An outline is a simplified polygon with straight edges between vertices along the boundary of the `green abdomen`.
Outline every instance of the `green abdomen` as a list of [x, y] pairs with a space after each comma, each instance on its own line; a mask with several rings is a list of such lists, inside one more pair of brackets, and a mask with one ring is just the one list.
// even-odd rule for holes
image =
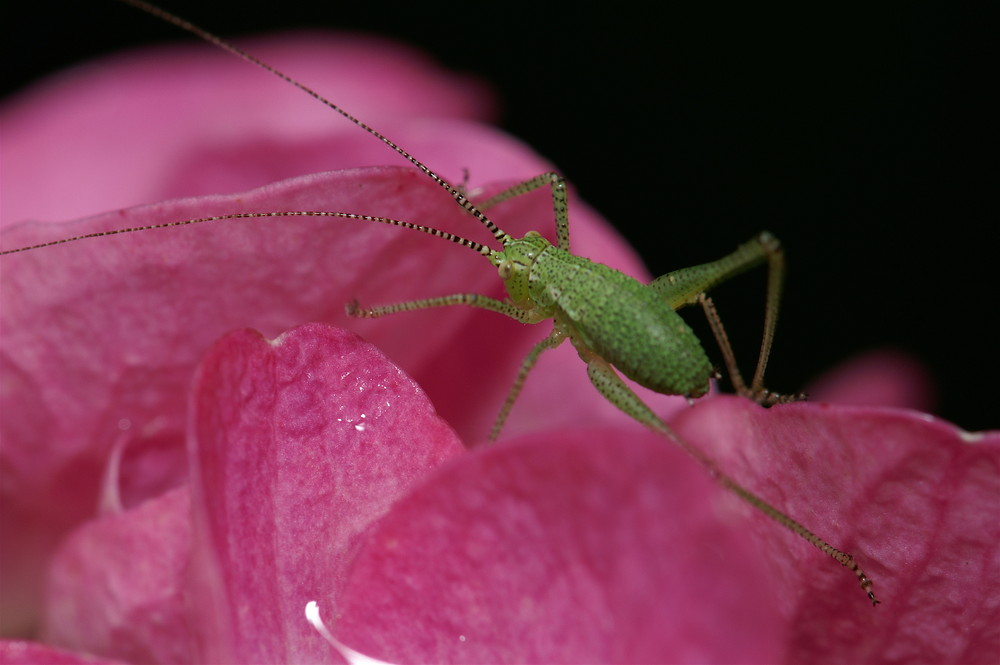
[[557, 319], [569, 324], [577, 343], [594, 351], [624, 374], [641, 385], [661, 393], [699, 396], [707, 391], [712, 368], [699, 341], [681, 317], [650, 289], [634, 279], [610, 268], [573, 255], [551, 246], [536, 259], [529, 276], [529, 293], [536, 303], [557, 308]]

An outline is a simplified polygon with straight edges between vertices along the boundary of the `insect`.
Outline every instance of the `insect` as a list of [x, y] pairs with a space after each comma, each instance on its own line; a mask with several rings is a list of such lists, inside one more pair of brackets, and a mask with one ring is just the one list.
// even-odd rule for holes
[[[618, 374], [660, 393], [699, 397], [707, 392], [714, 370], [703, 348], [676, 310], [689, 305], [701, 305], [708, 319], [737, 392], [767, 405], [792, 400], [764, 389], [764, 377], [778, 314], [784, 263], [780, 243], [768, 233], [762, 233], [720, 260], [668, 273], [648, 284], [571, 253], [566, 180], [554, 172], [545, 173], [502, 191], [481, 202], [473, 201], [463, 187], [454, 186], [377, 130], [270, 65], [187, 22], [140, 0], [122, 0], [200, 37], [252, 63], [312, 96], [406, 159], [492, 235], [496, 245], [490, 246], [449, 232], [390, 217], [344, 212], [310, 211], [231, 213], [83, 234], [3, 251], [12, 254], [98, 237], [231, 220], [276, 217], [328, 217], [385, 224], [430, 235], [465, 248], [485, 258], [497, 272], [509, 295], [505, 301], [477, 293], [463, 293], [368, 307], [353, 302], [347, 305], [347, 313], [357, 318], [378, 318], [401, 312], [461, 305], [489, 310], [528, 325], [551, 319], [554, 329], [527, 354], [491, 430], [490, 440], [497, 438], [540, 354], [569, 340], [586, 366], [591, 383], [608, 401], [640, 423], [671, 440], [699, 462], [725, 488], [852, 570], [873, 604], [877, 604], [872, 581], [851, 556], [838, 549], [747, 490], [720, 470], [713, 461], [681, 438], [639, 398]], [[769, 268], [765, 326], [756, 371], [748, 386], [742, 379], [724, 329], [707, 291], [719, 283], [764, 263]], [[549, 189], [555, 218], [556, 244], [534, 231], [517, 238], [501, 229], [486, 214], [491, 208], [538, 189]]]

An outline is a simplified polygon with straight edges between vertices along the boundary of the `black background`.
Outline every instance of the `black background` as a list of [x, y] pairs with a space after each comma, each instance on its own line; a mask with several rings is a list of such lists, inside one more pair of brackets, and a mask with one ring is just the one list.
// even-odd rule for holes
[[[326, 27], [379, 33], [418, 45], [450, 68], [473, 73], [494, 85], [500, 96], [503, 126], [545, 155], [573, 182], [580, 195], [618, 226], [640, 251], [655, 274], [721, 256], [759, 230], [768, 228], [785, 243], [790, 268], [769, 383], [774, 390], [797, 391], [817, 374], [857, 352], [886, 346], [909, 351], [927, 364], [939, 392], [937, 413], [968, 429], [997, 428], [994, 400], [1000, 368], [996, 346], [997, 145], [989, 140], [997, 120], [984, 104], [996, 87], [995, 23], [959, 3], [923, 2], [798, 7], [739, 3], [641, 10], [623, 2], [592, 9], [573, 8], [574, 3], [497, 4], [286, 1], [282, 3], [164, 0], [164, 7], [226, 37], [290, 27]], [[127, 46], [186, 38], [177, 29], [109, 0], [41, 1], [3, 8], [5, 93], [49, 71]], [[732, 333], [747, 329], [737, 342], [742, 359], [752, 358], [762, 306], [762, 277], [721, 288], [716, 299]]]

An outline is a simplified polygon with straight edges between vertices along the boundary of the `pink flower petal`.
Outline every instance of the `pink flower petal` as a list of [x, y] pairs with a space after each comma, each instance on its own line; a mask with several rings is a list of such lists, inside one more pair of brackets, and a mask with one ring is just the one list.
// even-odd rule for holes
[[[306, 328], [270, 345], [249, 332], [225, 338], [200, 377], [195, 504], [200, 525], [193, 592], [200, 601], [189, 637], [208, 659], [328, 659], [330, 649], [301, 619], [305, 602], [318, 599], [338, 635], [370, 654], [402, 658], [582, 659], [989, 662], [998, 660], [998, 435], [972, 436], [918, 414], [817, 404], [759, 410], [738, 399], [705, 400], [676, 418], [677, 429], [710, 453], [737, 479], [861, 560], [884, 604], [872, 610], [849, 573], [708, 482], [702, 470], [647, 433], [606, 427], [625, 418], [593, 391], [569, 346], [542, 359], [504, 433], [553, 432], [458, 458], [390, 510], [388, 505], [433, 465], [397, 455], [386, 462], [374, 448], [335, 452], [318, 443], [274, 434], [339, 431], [332, 407], [366, 402], [318, 403], [306, 374], [278, 385], [284, 361], [337, 383], [345, 370], [319, 348], [358, 348], [327, 329]], [[546, 332], [473, 311], [439, 310], [382, 321], [347, 322], [342, 305], [355, 297], [370, 304], [465, 290], [501, 295], [496, 273], [471, 253], [404, 231], [336, 220], [283, 219], [219, 224], [99, 239], [5, 258], [0, 321], [3, 407], [2, 616], [30, 626], [41, 572], [61, 536], [95, 512], [99, 478], [111, 448], [128, 437], [121, 485], [129, 512], [88, 523], [61, 548], [51, 587], [52, 639], [117, 645], [141, 659], [168, 659], [173, 652], [146, 619], [177, 629], [177, 532], [161, 559], [136, 555], [152, 537], [143, 516], [163, 509], [149, 499], [187, 481], [182, 445], [186, 400], [194, 367], [212, 341], [229, 329], [253, 326], [269, 336], [310, 319], [346, 323], [367, 335], [416, 377], [460, 435], [472, 443], [486, 434], [524, 352]], [[233, 73], [194, 80], [173, 51], [164, 64], [146, 60], [84, 88], [130, 112], [110, 113], [99, 103], [53, 104], [64, 92], [9, 107], [0, 120], [6, 161], [22, 154], [26, 182], [3, 181], [4, 248], [96, 230], [242, 211], [317, 209], [389, 215], [485, 239], [440, 190], [410, 170], [383, 168], [304, 177], [234, 196], [174, 201], [61, 225], [6, 225], [24, 217], [64, 218], [174, 195], [240, 190], [308, 170], [399, 162], [385, 147], [321, 108], [306, 121], [286, 109], [312, 107], [299, 93], [255, 94], [266, 77], [223, 54], [207, 54]], [[377, 67], [354, 82], [331, 83], [330, 94], [452, 179], [469, 167], [474, 188], [487, 181], [523, 179], [549, 167], [516, 142], [452, 118], [469, 113], [462, 90], [366, 54]], [[572, 201], [574, 251], [643, 276], [630, 251], [584, 207]], [[831, 394], [914, 406], [895, 369], [863, 371]], [[548, 192], [541, 191], [490, 212], [512, 234], [552, 229]], [[242, 410], [243, 387], [290, 408]], [[396, 386], [391, 402], [414, 406], [413, 386], [386, 367]], [[390, 427], [396, 441], [427, 431], [402, 419]], [[310, 82], [301, 65], [261, 51], [265, 57]], [[249, 90], [258, 101], [244, 115], [231, 108]], [[132, 575], [156, 566], [155, 589]], [[141, 94], [133, 100], [111, 90], [116, 80]], [[406, 97], [388, 105], [379, 80]], [[230, 135], [200, 124], [200, 116], [232, 128]], [[207, 90], [219, 98], [198, 107], [180, 92], [202, 99]], [[447, 454], [424, 439], [424, 451], [437, 461]], [[335, 488], [349, 488], [365, 500], [348, 502]], [[396, 108], [414, 116], [428, 114], [414, 123], [391, 115]], [[234, 370], [229, 360], [244, 360], [259, 371]], [[371, 354], [346, 369], [373, 369]], [[114, 562], [132, 553], [135, 571]], [[181, 101], [187, 120], [163, 101]], [[168, 123], [145, 111], [167, 108]], [[156, 130], [131, 121], [150, 117]]]
[[[447, 244], [393, 229], [334, 220], [296, 220], [291, 223], [226, 224], [89, 241], [5, 258], [2, 329], [4, 374], [21, 385], [4, 396], [5, 457], [16, 474], [11, 477], [10, 529], [25, 519], [46, 525], [25, 540], [23, 567], [43, 562], [37, 552], [48, 550], [60, 532], [91, 513], [105, 456], [125, 428], [133, 438], [126, 448], [136, 456], [148, 449], [170, 457], [168, 441], [179, 446], [186, 390], [194, 363], [213, 338], [225, 330], [249, 324], [273, 335], [290, 324], [312, 320], [348, 322], [342, 307], [356, 295], [374, 303], [466, 290], [500, 295], [494, 270], [482, 258]], [[398, 360], [427, 381], [438, 402], [447, 405], [469, 437], [483, 437], [524, 352], [543, 331], [458, 308], [381, 321], [351, 324], [393, 351]], [[245, 210], [296, 209], [366, 210], [439, 225], [468, 223], [451, 201], [410, 171], [391, 169], [304, 178], [239, 197], [181, 201], [94, 219], [60, 230], [66, 233]], [[583, 384], [579, 412], [613, 412]], [[575, 357], [564, 355], [562, 363], [549, 363], [555, 374], [572, 365], [574, 385], [581, 374]], [[149, 479], [156, 491], [180, 483], [182, 477]], [[144, 497], [142, 478], [129, 477], [136, 502]], [[416, 344], [408, 333], [416, 328], [435, 332]], [[496, 365], [499, 379], [486, 385], [482, 379]], [[530, 400], [530, 392], [523, 403], [551, 411], [550, 404]], [[530, 391], [544, 388], [546, 370], [542, 370]], [[543, 197], [535, 197], [534, 210], [544, 212], [548, 205]], [[530, 424], [531, 411], [520, 407], [517, 417]]]
[[990, 662], [1000, 655], [998, 589], [1000, 526], [995, 518], [1000, 498], [1000, 434], [978, 437], [975, 443], [950, 425], [901, 411], [798, 405], [764, 410], [735, 397], [706, 399], [677, 419], [678, 431], [719, 458], [720, 466], [772, 503], [855, 556], [874, 579], [882, 605], [872, 609], [852, 573], [711, 483], [699, 467], [648, 434], [598, 431], [507, 444], [459, 459], [399, 504], [370, 535], [355, 564], [334, 631], [349, 647], [389, 661], [579, 661]]
[[751, 489], [834, 544], [852, 553], [875, 582], [875, 591], [883, 604], [868, 609], [850, 574], [829, 562], [817, 561], [815, 551], [754, 512], [755, 533], [775, 559], [775, 580], [785, 598], [797, 600], [785, 610], [791, 623], [786, 655], [787, 662], [824, 661], [855, 662], [987, 662], [1000, 658], [1000, 581], [1000, 457], [1000, 433], [968, 434], [947, 423], [922, 414], [886, 409], [797, 404], [765, 411], [734, 397], [704, 400], [674, 421], [679, 432], [718, 460], [722, 466]]
[[932, 382], [925, 368], [914, 358], [895, 350], [882, 350], [862, 354], [850, 359], [822, 376], [806, 389], [810, 400], [864, 406], [884, 406], [932, 412], [935, 402]]
[[529, 437], [476, 452], [446, 467], [427, 484], [399, 503], [369, 536], [350, 577], [341, 614], [333, 628], [338, 637], [364, 654], [393, 662], [643, 662], [728, 661], [773, 662], [781, 652], [783, 628], [778, 615], [781, 600], [770, 587], [769, 565], [751, 543], [743, 542], [739, 525], [745, 517], [720, 514], [717, 487], [678, 450], [638, 427], [622, 430], [572, 430], [546, 437]]
[[[129, 52], [84, 65], [43, 82], [0, 108], [0, 140], [3, 144], [5, 169], [0, 200], [0, 219], [6, 225], [27, 219], [66, 220], [170, 198], [241, 191], [305, 173], [370, 165], [399, 164], [384, 147], [297, 90], [253, 66], [208, 45], [190, 44]], [[341, 103], [352, 112], [386, 131], [399, 126], [403, 117], [411, 126], [439, 119], [489, 119], [492, 96], [477, 82], [447, 73], [407, 47], [378, 40], [318, 33], [301, 33], [257, 39], [245, 44], [246, 49]]]
[[336, 598], [359, 535], [417, 480], [446, 459], [465, 451], [453, 432], [434, 412], [420, 388], [374, 348], [345, 331], [316, 324], [296, 328], [270, 343], [252, 331], [235, 332], [218, 341], [200, 368], [193, 398], [192, 447], [197, 542], [193, 602], [202, 618], [205, 641], [203, 659], [212, 662], [282, 662], [321, 661], [331, 658], [328, 645], [304, 620], [303, 610], [310, 600]]
[[131, 662], [166, 663], [192, 662], [197, 651], [188, 609], [185, 579], [191, 548], [191, 518], [189, 490], [185, 487], [170, 491], [131, 510], [89, 521], [65, 540], [53, 562], [48, 583], [44, 636], [48, 643]]
[[[185, 481], [181, 440], [186, 391], [196, 361], [212, 341], [229, 329], [252, 326], [268, 336], [312, 319], [349, 325], [375, 340], [424, 385], [448, 418], [469, 441], [484, 438], [523, 353], [545, 332], [462, 309], [415, 314], [395, 321], [348, 322], [342, 307], [355, 296], [371, 304], [466, 290], [501, 295], [494, 269], [474, 254], [411, 232], [337, 220], [279, 220], [235, 222], [103, 238], [4, 257], [0, 310], [0, 366], [8, 389], [3, 396], [4, 477], [0, 538], [19, 544], [4, 555], [2, 622], [8, 631], [29, 631], [43, 567], [60, 537], [95, 510], [99, 478], [113, 444], [128, 436], [123, 486], [129, 506]], [[314, 209], [389, 215], [488, 240], [441, 190], [410, 170], [376, 169], [298, 178], [235, 196], [182, 200], [111, 213], [66, 224], [27, 223], [4, 226], [4, 249], [89, 232], [234, 212]], [[420, 120], [408, 125], [398, 120], [393, 136], [441, 172], [460, 179], [463, 166], [470, 168], [473, 186], [489, 177], [526, 178], [548, 167], [519, 144], [489, 130], [453, 121]], [[512, 420], [510, 433], [556, 424], [547, 397], [565, 385], [577, 408], [562, 414], [563, 422], [619, 416], [582, 381], [577, 358], [567, 349], [542, 362]], [[636, 257], [594, 214], [574, 201], [574, 241], [577, 251], [641, 274]], [[116, 157], [103, 187], [90, 177], [111, 166], [84, 157], [86, 188], [65, 195], [81, 210], [133, 201], [131, 179], [136, 163]], [[227, 188], [261, 182], [255, 163], [277, 160], [296, 173], [299, 135], [279, 128], [275, 136], [293, 135], [292, 145], [256, 139], [231, 151], [241, 181], [226, 180]], [[324, 115], [334, 133], [322, 147], [347, 164], [399, 161], [398, 157], [340, 117]], [[186, 75], [169, 76], [176, 52], [163, 64], [145, 60], [131, 76], [147, 76], [138, 101], [116, 93], [113, 103], [125, 106], [173, 102], [191, 81]], [[497, 222], [516, 235], [534, 227], [551, 234], [552, 216], [547, 191], [496, 208]], [[51, 145], [49, 131], [62, 115], [31, 130], [31, 116], [52, 114], [51, 98], [45, 95], [18, 105], [0, 123], [5, 131], [29, 123], [11, 139]], [[44, 189], [31, 189], [33, 201], [61, 201], [65, 180], [54, 163]], [[85, 142], [114, 130], [122, 121], [113, 113], [91, 113], [111, 127], [72, 130]], [[241, 91], [223, 86], [228, 111], [233, 99], [256, 95], [261, 77], [249, 77]], [[191, 104], [167, 126], [196, 123], [203, 109]], [[189, 173], [202, 156], [166, 165], [178, 177]], [[125, 145], [137, 136], [155, 140], [157, 132], [124, 127]], [[147, 145], [142, 156], [159, 161], [171, 153]], [[270, 118], [294, 127], [300, 119], [286, 114]], [[292, 102], [310, 108], [309, 100], [290, 90]], [[106, 183], [131, 193], [117, 199]], [[64, 210], [39, 207], [35, 218]], [[98, 99], [108, 101], [108, 91], [96, 84]], [[8, 153], [5, 133], [5, 163], [18, 164]], [[62, 143], [60, 157], [76, 151]], [[24, 154], [47, 155], [26, 145]], [[377, 91], [377, 77], [364, 82]], [[413, 330], [426, 331], [415, 344]]]

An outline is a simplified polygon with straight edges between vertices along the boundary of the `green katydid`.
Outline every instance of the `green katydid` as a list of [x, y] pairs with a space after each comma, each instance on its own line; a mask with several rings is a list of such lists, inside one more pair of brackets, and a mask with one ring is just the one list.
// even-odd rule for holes
[[[355, 302], [346, 306], [349, 316], [375, 318], [399, 312], [458, 305], [488, 309], [527, 324], [553, 319], [553, 330], [527, 354], [489, 435], [495, 441], [539, 355], [569, 339], [586, 365], [591, 382], [606, 399], [638, 422], [668, 438], [697, 460], [722, 486], [852, 570], [874, 605], [873, 583], [851, 555], [837, 549], [724, 474], [711, 459], [673, 432], [623, 381], [617, 372], [656, 392], [695, 398], [707, 393], [714, 370], [697, 337], [675, 311], [687, 305], [701, 304], [720, 347], [728, 372], [738, 393], [767, 405], [797, 399], [768, 392], [764, 387], [764, 377], [778, 314], [784, 265], [780, 242], [764, 231], [721, 260], [671, 272], [646, 285], [620, 272], [571, 253], [566, 182], [556, 173], [545, 173], [503, 191], [484, 202], [474, 203], [462, 188], [452, 185], [387, 137], [301, 83], [242, 50], [201, 29], [142, 0], [120, 0], [186, 30], [258, 66], [297, 87], [390, 147], [448, 193], [465, 211], [489, 231], [502, 248], [497, 249], [445, 231], [396, 219], [352, 213], [321, 211], [268, 212], [221, 215], [81, 235], [1, 252], [14, 253], [90, 238], [231, 219], [308, 216], [331, 217], [386, 224], [411, 229], [456, 243], [484, 256], [498, 272], [510, 297], [504, 301], [478, 294], [463, 293], [365, 308]], [[714, 286], [764, 262], [769, 267], [764, 331], [756, 369], [749, 386], [742, 379], [719, 316], [707, 292]], [[550, 188], [556, 227], [555, 246], [534, 230], [519, 238], [511, 237], [484, 214], [499, 203], [543, 187]]]

